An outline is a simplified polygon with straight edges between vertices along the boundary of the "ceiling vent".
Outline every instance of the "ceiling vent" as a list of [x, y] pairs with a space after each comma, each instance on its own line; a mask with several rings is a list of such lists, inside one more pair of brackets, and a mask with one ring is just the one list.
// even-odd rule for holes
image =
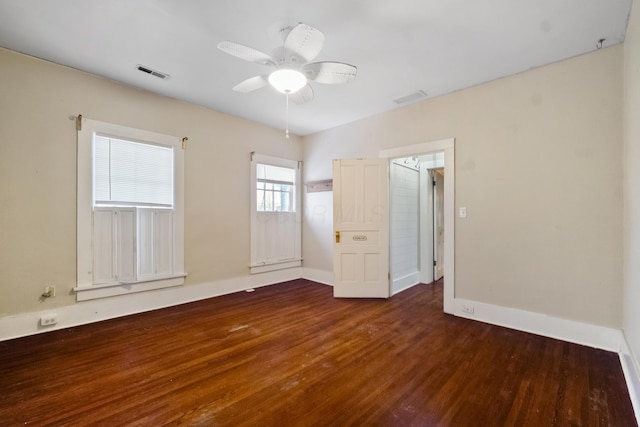
[[418, 91], [409, 95], [395, 99], [392, 101], [399, 105], [415, 102], [419, 100], [423, 99], [427, 97], [427, 93], [421, 90], [418, 90]]
[[138, 65], [137, 69], [143, 72], [154, 76], [162, 79], [166, 79], [169, 78], [169, 75], [158, 71], [153, 70], [147, 67], [140, 65]]

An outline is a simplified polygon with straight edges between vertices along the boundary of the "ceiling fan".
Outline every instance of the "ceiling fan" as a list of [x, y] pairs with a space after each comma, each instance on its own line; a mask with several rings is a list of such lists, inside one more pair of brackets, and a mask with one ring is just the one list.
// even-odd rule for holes
[[355, 66], [338, 62], [311, 62], [319, 53], [323, 47], [324, 33], [311, 26], [300, 22], [292, 28], [285, 28], [280, 31], [284, 36], [283, 46], [276, 48], [270, 55], [247, 46], [229, 41], [222, 41], [216, 46], [223, 52], [247, 61], [267, 66], [276, 69], [268, 73], [252, 77], [237, 84], [232, 90], [242, 93], [250, 92], [264, 87], [269, 84], [280, 92], [286, 94], [291, 101], [297, 104], [303, 104], [312, 100], [314, 96], [313, 90], [308, 81], [326, 84], [341, 84], [350, 82], [355, 79], [357, 70]]

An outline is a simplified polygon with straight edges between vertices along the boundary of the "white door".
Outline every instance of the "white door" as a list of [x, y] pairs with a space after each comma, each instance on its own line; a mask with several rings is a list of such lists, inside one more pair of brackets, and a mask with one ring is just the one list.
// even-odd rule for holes
[[438, 280], [443, 277], [444, 273], [444, 174], [444, 169], [438, 169], [433, 171], [434, 177], [434, 234], [434, 280]]
[[333, 168], [334, 240], [334, 297], [389, 298], [389, 248], [388, 159], [358, 159], [356, 160], [334, 160]]

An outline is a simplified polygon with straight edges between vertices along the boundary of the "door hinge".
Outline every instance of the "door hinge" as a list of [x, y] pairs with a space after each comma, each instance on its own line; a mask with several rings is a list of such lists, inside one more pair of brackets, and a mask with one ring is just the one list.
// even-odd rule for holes
[[186, 149], [186, 145], [188, 140], [188, 137], [183, 137], [182, 140], [182, 148], [183, 150]]
[[437, 261], [435, 260], [434, 259], [433, 264], [434, 267], [437, 266]]
[[388, 280], [390, 280], [391, 279], [390, 272], [388, 272]]
[[82, 129], [82, 116], [81, 114], [76, 117], [76, 127], [77, 131], [81, 131]]

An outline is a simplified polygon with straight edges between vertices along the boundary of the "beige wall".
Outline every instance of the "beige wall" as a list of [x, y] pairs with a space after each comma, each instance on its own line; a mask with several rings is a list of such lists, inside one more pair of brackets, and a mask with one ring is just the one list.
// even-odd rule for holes
[[[185, 261], [188, 285], [247, 275], [250, 258], [249, 195], [249, 153], [253, 151], [297, 160], [301, 158], [300, 138], [285, 139], [281, 131], [117, 83], [112, 81], [5, 50], [0, 48], [0, 225], [0, 316], [34, 311], [74, 304], [75, 298], [69, 291], [75, 286], [76, 268], [76, 135], [74, 122], [68, 116], [82, 114], [88, 118], [189, 138], [185, 161]], [[41, 303], [38, 298], [46, 284], [56, 284], [58, 296]]]
[[[186, 158], [186, 205], [185, 252], [188, 285], [247, 275], [249, 256], [249, 187], [248, 156], [251, 151], [305, 161], [305, 181], [330, 178], [332, 158], [377, 157], [379, 150], [451, 137], [456, 137], [456, 205], [468, 207], [469, 218], [456, 221], [456, 292], [459, 297], [617, 328], [622, 327], [622, 84], [623, 54], [637, 62], [629, 47], [614, 47], [438, 98], [304, 138], [301, 150], [298, 137], [285, 141], [281, 131], [123, 85], [108, 80], [0, 49], [0, 194], [2, 201], [0, 212], [0, 316], [75, 304], [70, 290], [75, 284], [75, 127], [69, 116], [80, 113], [90, 118], [190, 138]], [[331, 272], [331, 193], [305, 193], [303, 251], [304, 267]], [[638, 295], [637, 261], [640, 237], [635, 236], [625, 239], [627, 266], [625, 274], [628, 295]], [[636, 193], [638, 155], [634, 163], [627, 161], [626, 192]], [[637, 153], [637, 123], [625, 127], [626, 149]], [[47, 283], [58, 286], [58, 297], [41, 304], [37, 298]], [[637, 316], [628, 307], [624, 327], [637, 332], [640, 327]], [[637, 197], [625, 205], [628, 227], [639, 206]], [[638, 110], [638, 95], [626, 97], [626, 116]], [[626, 66], [627, 78], [636, 89], [638, 67]]]
[[[616, 46], [393, 111], [303, 138], [306, 181], [331, 177], [332, 158], [377, 157], [379, 150], [452, 137], [456, 138], [456, 206], [467, 206], [468, 219], [456, 219], [456, 296], [463, 298], [615, 328], [622, 326], [622, 137], [623, 47]], [[332, 210], [331, 198], [325, 193], [306, 194], [303, 252], [306, 268], [331, 271], [331, 220], [311, 213]]]
[[623, 329], [636, 363], [636, 368], [640, 373], [640, 311], [637, 306], [640, 301], [640, 142], [640, 5], [636, 0], [633, 6], [625, 42], [625, 63], [624, 68], [625, 86], [624, 109], [624, 266], [623, 274], [624, 278], [624, 314]]

